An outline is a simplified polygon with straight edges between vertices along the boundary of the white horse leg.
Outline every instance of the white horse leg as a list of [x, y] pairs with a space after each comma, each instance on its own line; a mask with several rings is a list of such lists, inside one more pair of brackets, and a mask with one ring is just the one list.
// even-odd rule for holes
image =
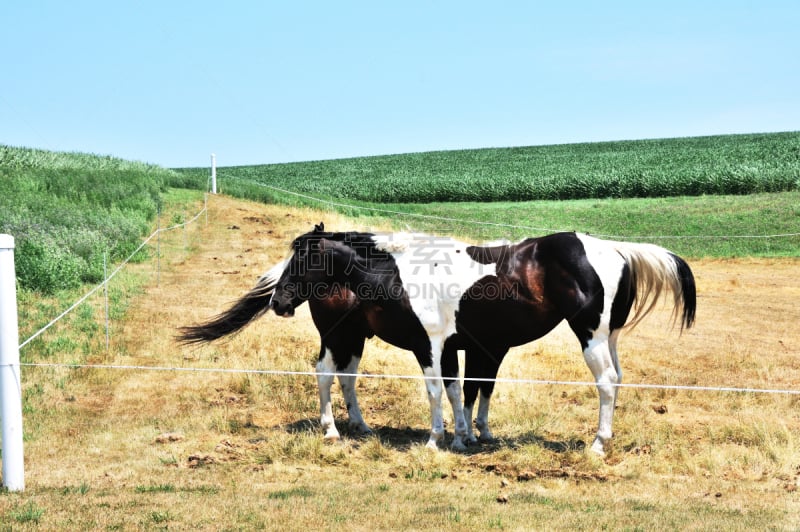
[[[617, 376], [617, 384], [621, 384], [623, 375], [617, 351], [617, 343], [621, 329], [618, 329], [611, 332], [608, 341], [609, 349], [612, 360]], [[619, 390], [619, 386], [614, 386], [614, 410], [616, 407], [616, 403]]]
[[605, 453], [605, 444], [610, 441], [613, 435], [612, 426], [615, 402], [619, 380], [619, 376], [609, 348], [608, 337], [602, 336], [590, 339], [587, 346], [583, 351], [585, 360], [593, 374], [596, 382], [600, 400], [599, 423], [596, 437], [590, 449], [602, 457]]
[[339, 381], [347, 408], [349, 420], [348, 425], [349, 429], [354, 432], [360, 434], [371, 434], [372, 430], [364, 421], [358, 402], [355, 388], [356, 380], [356, 375], [361, 358], [354, 356], [351, 361], [345, 369], [343, 374], [338, 375]]
[[457, 350], [443, 343], [438, 363], [441, 368], [442, 375], [452, 380], [446, 385], [445, 390], [453, 411], [454, 429], [454, 438], [451, 445], [451, 449], [457, 451], [462, 451], [466, 450], [468, 439], [468, 425], [465, 419], [462, 398], [461, 385], [458, 368], [459, 367]]
[[452, 450], [461, 451], [466, 450], [469, 439], [468, 425], [465, 419], [464, 410], [462, 404], [461, 386], [459, 380], [454, 380], [446, 388], [447, 395], [453, 410], [454, 426], [454, 438], [451, 447]]
[[442, 438], [444, 434], [444, 427], [441, 400], [443, 388], [439, 364], [435, 363], [434, 367], [423, 368], [423, 373], [426, 378], [425, 383], [431, 411], [431, 432], [429, 440], [425, 447], [432, 449], [438, 449], [438, 443]]
[[479, 398], [478, 413], [475, 422], [475, 424], [480, 433], [479, 438], [481, 442], [490, 442], [494, 441], [494, 437], [489, 428], [488, 416], [491, 397], [486, 395], [481, 391]]
[[334, 381], [334, 374], [336, 370], [331, 351], [326, 346], [324, 355], [318, 362], [316, 366], [320, 403], [320, 422], [324, 433], [324, 439], [329, 440], [335, 440], [339, 439], [340, 435], [335, 425], [331, 402], [331, 388]]

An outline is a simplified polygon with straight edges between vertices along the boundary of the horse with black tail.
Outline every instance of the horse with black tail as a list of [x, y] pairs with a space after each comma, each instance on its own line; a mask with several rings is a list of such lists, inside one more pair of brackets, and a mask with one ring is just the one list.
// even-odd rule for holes
[[268, 312], [276, 284], [284, 268], [285, 263], [281, 262], [262, 275], [258, 280], [255, 286], [226, 310], [201, 324], [191, 326], [181, 327], [177, 338], [179, 342], [186, 344], [199, 344], [214, 341], [238, 332], [246, 326]]
[[[477, 264], [466, 253], [467, 244], [447, 238], [401, 233], [379, 235], [355, 232], [326, 233], [322, 223], [293, 241], [291, 258], [277, 265], [261, 277], [255, 287], [233, 304], [229, 309], [201, 324], [181, 328], [178, 340], [185, 343], [209, 342], [237, 332], [270, 309], [279, 315], [289, 317], [299, 305], [308, 302], [313, 320], [320, 335], [321, 344], [317, 366], [320, 401], [320, 418], [326, 439], [339, 439], [339, 434], [334, 421], [330, 392], [334, 376], [338, 376], [348, 411], [350, 429], [364, 434], [371, 431], [362, 416], [356, 395], [355, 379], [366, 339], [376, 335], [391, 344], [413, 352], [426, 378], [425, 383], [431, 410], [431, 434], [427, 445], [435, 449], [445, 433], [441, 406], [442, 380], [453, 410], [455, 424], [452, 448], [465, 448], [468, 431], [463, 415], [457, 358], [451, 357], [444, 366], [440, 357], [446, 340], [455, 333], [455, 314], [461, 295], [485, 272], [495, 270], [493, 265], [485, 267]], [[341, 264], [331, 259], [331, 245], [338, 245], [345, 251], [348, 263]], [[455, 271], [460, 274], [446, 279], [433, 274], [437, 266], [436, 259], [447, 265], [447, 272]], [[370, 276], [355, 280], [348, 276], [356, 266]], [[326, 242], [330, 245], [323, 250], [320, 242]], [[448, 286], [435, 286], [437, 281]]]

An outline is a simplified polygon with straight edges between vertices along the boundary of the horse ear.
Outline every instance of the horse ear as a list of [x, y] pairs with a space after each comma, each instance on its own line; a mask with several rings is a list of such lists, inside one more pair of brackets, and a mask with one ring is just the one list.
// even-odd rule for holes
[[314, 230], [315, 233], [319, 233], [324, 232], [324, 223], [321, 221], [319, 224], [315, 225]]
[[496, 246], [490, 247], [470, 246], [466, 248], [467, 253], [472, 259], [481, 264], [487, 264], [498, 263], [508, 250], [508, 246]]

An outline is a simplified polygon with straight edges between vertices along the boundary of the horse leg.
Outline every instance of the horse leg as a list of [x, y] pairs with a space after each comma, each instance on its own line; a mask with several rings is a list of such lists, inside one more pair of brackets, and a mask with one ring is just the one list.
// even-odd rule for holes
[[453, 410], [454, 426], [454, 438], [450, 449], [457, 451], [461, 451], [466, 450], [469, 435], [462, 404], [461, 389], [459, 379], [459, 371], [456, 345], [450, 337], [445, 343], [441, 356], [441, 366], [445, 389]]
[[617, 386], [622, 378], [618, 368], [618, 363], [612, 355], [611, 346], [612, 342], [608, 336], [595, 334], [589, 341], [583, 351], [585, 361], [593, 373], [599, 394], [600, 401], [599, 420], [597, 435], [590, 449], [601, 456], [605, 455], [604, 445], [609, 442], [613, 435], [612, 426], [614, 410], [617, 393]]
[[472, 416], [473, 410], [480, 388], [480, 382], [471, 379], [482, 377], [475, 368], [476, 364], [475, 356], [469, 348], [465, 350], [465, 369], [463, 389], [464, 393], [464, 407], [463, 412], [467, 430], [467, 440], [469, 444], [477, 443], [478, 440], [474, 434], [472, 426]]
[[423, 373], [425, 377], [425, 381], [426, 389], [431, 411], [431, 432], [429, 440], [425, 446], [431, 449], [438, 449], [438, 442], [443, 438], [444, 432], [444, 427], [441, 403], [442, 387], [441, 370], [436, 366], [423, 368]]
[[495, 438], [489, 428], [489, 423], [488, 419], [490, 402], [500, 364], [507, 351], [487, 353], [483, 356], [487, 357], [482, 368], [482, 378], [487, 379], [479, 383], [481, 392], [479, 400], [477, 416], [475, 420], [475, 425], [479, 432], [479, 441], [486, 443], [493, 442]]
[[444, 426], [441, 399], [443, 390], [441, 364], [441, 337], [431, 337], [412, 350], [423, 371], [427, 395], [431, 412], [431, 434], [426, 446], [431, 449], [438, 449], [438, 443], [444, 436]]
[[[500, 363], [505, 355], [506, 351], [489, 352], [485, 347], [473, 347], [467, 349], [465, 359], [465, 382], [464, 386], [465, 400], [464, 412], [469, 425], [470, 442], [494, 442], [494, 437], [489, 428], [488, 416], [491, 397], [495, 384], [494, 380], [499, 370]], [[474, 422], [479, 432], [477, 439], [472, 432], [472, 413], [476, 399], [478, 399], [478, 412]], [[491, 379], [489, 380], [471, 381], [467, 379]]]
[[[372, 433], [370, 427], [365, 423], [358, 403], [355, 386], [356, 382], [356, 375], [361, 358], [361, 350], [357, 354], [354, 353], [350, 362], [344, 370], [344, 374], [339, 374], [338, 376], [348, 413], [349, 420], [348, 427], [352, 432], [363, 435], [367, 435]], [[363, 350], [363, 339], [361, 346]]]
[[487, 393], [481, 391], [477, 416], [475, 419], [475, 425], [479, 432], [479, 441], [486, 443], [490, 443], [496, 440], [495, 439], [489, 427], [488, 416], [491, 397], [491, 392]]
[[[617, 343], [621, 329], [616, 329], [611, 332], [608, 341], [609, 349], [611, 357], [617, 376], [617, 384], [621, 384], [623, 375], [617, 351]], [[619, 391], [619, 386], [614, 386], [614, 398], [612, 411], [615, 410], [617, 398]]]
[[331, 388], [334, 381], [334, 376], [336, 369], [332, 351], [323, 344], [318, 362], [316, 366], [317, 377], [320, 401], [320, 423], [324, 432], [324, 440], [338, 440], [340, 435], [336, 427], [332, 410], [331, 397]]

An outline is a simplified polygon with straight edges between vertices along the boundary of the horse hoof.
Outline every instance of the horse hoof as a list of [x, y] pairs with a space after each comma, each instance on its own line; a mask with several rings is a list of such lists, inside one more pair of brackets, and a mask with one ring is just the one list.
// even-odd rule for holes
[[358, 436], [368, 436], [374, 434], [371, 428], [364, 424], [356, 424], [348, 427], [351, 433]]
[[438, 445], [436, 440], [432, 439], [427, 442], [426, 447], [427, 448], [436, 451], [438, 451]]
[[463, 452], [467, 450], [467, 445], [462, 441], [458, 439], [456, 439], [452, 442], [451, 446], [451, 450], [455, 452]]
[[604, 457], [606, 453], [605, 452], [603, 443], [598, 441], [595, 441], [590, 448], [591, 451], [595, 454], [600, 457]]

